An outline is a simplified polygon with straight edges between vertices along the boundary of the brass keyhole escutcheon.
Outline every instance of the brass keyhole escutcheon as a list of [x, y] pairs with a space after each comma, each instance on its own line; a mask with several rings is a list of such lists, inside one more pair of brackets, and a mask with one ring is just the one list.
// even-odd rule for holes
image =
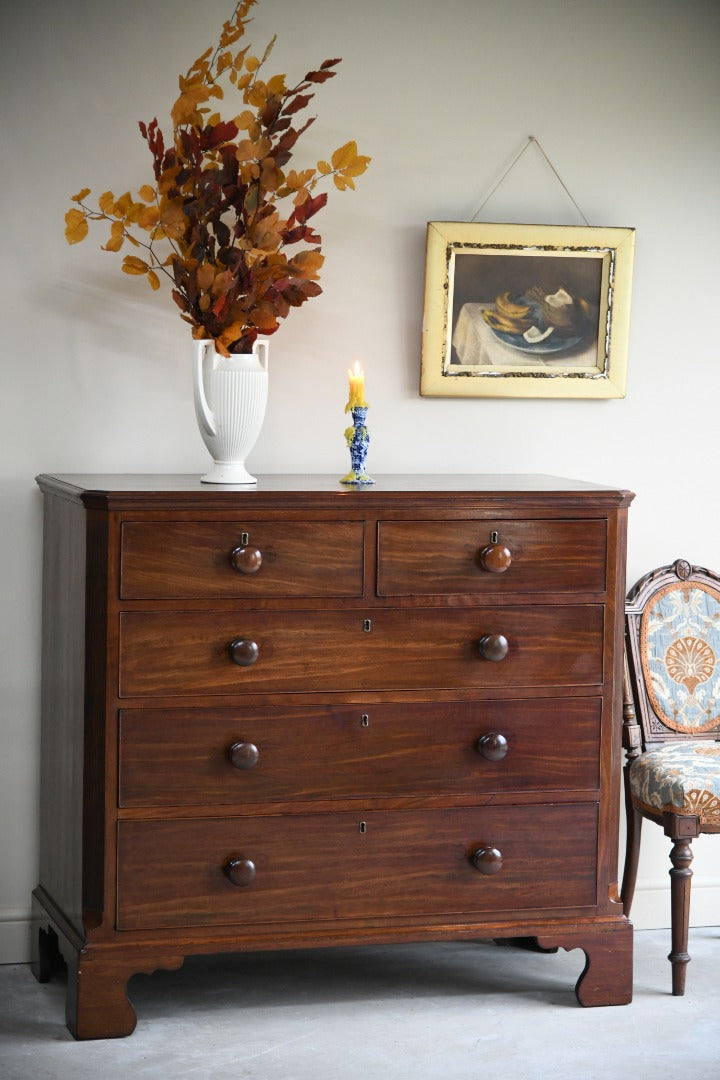
[[360, 821], [358, 827], [359, 833], [364, 835], [367, 831], [367, 823], [364, 821]]
[[361, 715], [361, 719], [360, 721], [361, 727], [366, 728], [369, 726], [369, 715], [365, 713]]
[[500, 541], [499, 532], [493, 529], [490, 534], [489, 543], [479, 551], [479, 562], [482, 569], [490, 573], [497, 574], [505, 573], [510, 568], [512, 561], [512, 551]]

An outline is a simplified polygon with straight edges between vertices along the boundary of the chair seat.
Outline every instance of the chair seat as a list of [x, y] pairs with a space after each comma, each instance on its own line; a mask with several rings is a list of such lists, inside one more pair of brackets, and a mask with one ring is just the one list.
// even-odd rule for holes
[[630, 791], [635, 802], [655, 812], [672, 812], [698, 816], [704, 832], [720, 832], [720, 743], [703, 740], [687, 740], [668, 744], [642, 753], [632, 764], [629, 775]]

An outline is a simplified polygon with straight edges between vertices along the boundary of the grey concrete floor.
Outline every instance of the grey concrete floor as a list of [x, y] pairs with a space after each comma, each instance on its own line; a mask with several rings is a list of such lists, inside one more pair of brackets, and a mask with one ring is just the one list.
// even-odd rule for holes
[[635, 934], [634, 1000], [630, 1006], [586, 1009], [578, 1006], [572, 990], [583, 966], [583, 953], [536, 954], [482, 942], [443, 943], [192, 958], [178, 971], [133, 977], [128, 991], [139, 1016], [136, 1032], [127, 1039], [77, 1043], [64, 1026], [64, 979], [38, 985], [26, 965], [0, 966], [0, 1077], [4, 1080], [116, 1080], [229, 1077], [245, 1080], [469, 1080], [477, 1078], [579, 1080], [718, 1080], [720, 1076], [720, 1001], [716, 975], [720, 961], [720, 928], [692, 929], [686, 997], [674, 998], [670, 995], [669, 931], [643, 931]]

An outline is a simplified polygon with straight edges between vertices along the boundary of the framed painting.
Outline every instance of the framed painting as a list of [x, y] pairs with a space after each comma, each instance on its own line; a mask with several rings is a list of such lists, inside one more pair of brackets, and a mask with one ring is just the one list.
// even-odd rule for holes
[[629, 228], [613, 228], [475, 223], [428, 222], [422, 352], [421, 394], [425, 396], [617, 398], [625, 396], [628, 336], [635, 232]]

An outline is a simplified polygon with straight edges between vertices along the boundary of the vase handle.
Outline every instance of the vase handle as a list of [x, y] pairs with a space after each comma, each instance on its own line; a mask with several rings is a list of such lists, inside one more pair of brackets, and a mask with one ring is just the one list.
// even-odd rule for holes
[[212, 340], [195, 340], [195, 360], [193, 374], [193, 382], [195, 409], [198, 422], [203, 431], [209, 436], [217, 436], [217, 429], [215, 419], [206, 397], [203, 373], [203, 365], [207, 348], [215, 348]]
[[261, 338], [257, 338], [254, 344], [253, 350], [258, 357], [262, 368], [266, 372], [268, 371], [269, 347], [268, 339]]

